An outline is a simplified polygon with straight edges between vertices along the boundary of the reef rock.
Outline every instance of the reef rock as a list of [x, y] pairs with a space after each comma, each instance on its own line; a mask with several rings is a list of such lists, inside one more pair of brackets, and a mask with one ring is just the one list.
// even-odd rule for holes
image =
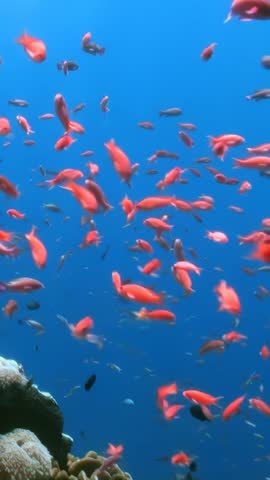
[[1, 419], [0, 426], [0, 434], [5, 434], [17, 428], [25, 429], [29, 430], [35, 434], [43, 445], [46, 446], [51, 455], [58, 461], [60, 466], [65, 466], [67, 455], [70, 451], [73, 442], [71, 437], [63, 434], [63, 418], [58, 405], [54, 398], [48, 393], [39, 391], [36, 385], [33, 385], [31, 380], [27, 379], [22, 366], [13, 360], [8, 360], [0, 356], [0, 415]]

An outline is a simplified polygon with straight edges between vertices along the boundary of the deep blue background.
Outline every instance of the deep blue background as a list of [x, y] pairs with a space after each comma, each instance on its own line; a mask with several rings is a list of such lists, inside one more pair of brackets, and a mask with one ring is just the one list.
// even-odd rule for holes
[[[241, 414], [225, 424], [218, 418], [210, 424], [202, 425], [190, 416], [187, 403], [178, 420], [166, 424], [156, 407], [156, 387], [176, 380], [181, 390], [190, 386], [223, 397], [222, 407], [247, 390], [242, 385], [253, 371], [259, 371], [262, 379], [247, 389], [248, 397], [260, 395], [258, 388], [261, 382], [265, 387], [263, 398], [270, 403], [268, 364], [259, 357], [260, 346], [269, 340], [269, 302], [259, 302], [253, 293], [260, 284], [269, 287], [269, 275], [246, 277], [239, 267], [259, 265], [244, 258], [251, 249], [238, 246], [237, 236], [258, 229], [262, 218], [269, 215], [269, 182], [259, 177], [256, 171], [232, 170], [233, 156], [245, 158], [245, 146], [230, 150], [223, 164], [213, 157], [213, 165], [228, 175], [251, 181], [254, 188], [246, 195], [240, 197], [236, 187], [218, 185], [204, 168], [200, 167], [201, 179], [185, 173], [190, 184], [170, 187], [166, 192], [193, 201], [202, 193], [215, 197], [215, 210], [201, 214], [204, 223], [199, 224], [191, 216], [169, 209], [173, 226], [171, 238], [181, 237], [186, 248], [193, 247], [199, 255], [197, 262], [203, 269], [201, 277], [193, 276], [195, 293], [186, 300], [169, 272], [175, 257], [155, 244], [155, 253], [164, 263], [159, 279], [145, 280], [139, 272], [133, 254], [126, 248], [138, 238], [153, 239], [153, 233], [142, 227], [143, 214], [138, 214], [132, 226], [124, 229], [125, 219], [119, 203], [126, 193], [135, 201], [156, 193], [155, 184], [175, 164], [173, 160], [160, 159], [156, 165], [160, 173], [153, 177], [145, 175], [148, 157], [157, 149], [166, 149], [180, 153], [180, 166], [198, 167], [194, 159], [211, 154], [207, 136], [225, 133], [237, 133], [245, 137], [249, 146], [269, 142], [269, 102], [249, 103], [244, 98], [256, 89], [270, 87], [269, 73], [260, 67], [260, 57], [266, 53], [269, 22], [232, 22], [223, 25], [230, 6], [230, 1], [208, 2], [191, 0], [187, 2], [142, 0], [127, 2], [123, 0], [29, 1], [16, 0], [1, 4], [1, 30], [0, 51], [3, 61], [0, 70], [1, 87], [0, 114], [9, 118], [12, 126], [11, 147], [1, 150], [1, 173], [18, 186], [22, 196], [16, 202], [1, 195], [1, 226], [22, 235], [30, 230], [32, 224], [38, 225], [38, 234], [48, 248], [49, 256], [46, 270], [39, 272], [33, 263], [27, 245], [21, 257], [13, 261], [1, 259], [1, 281], [20, 276], [33, 276], [44, 282], [47, 288], [33, 295], [16, 296], [21, 308], [13, 319], [1, 318], [0, 328], [1, 354], [20, 361], [42, 390], [49, 390], [59, 402], [65, 416], [65, 431], [74, 437], [74, 453], [81, 454], [90, 449], [105, 452], [108, 442], [125, 444], [125, 452], [121, 465], [137, 479], [171, 480], [181, 468], [155, 461], [157, 457], [173, 454], [181, 450], [198, 457], [199, 467], [198, 477], [206, 480], [232, 478], [259, 479], [269, 475], [268, 461], [255, 462], [255, 458], [269, 454], [269, 419], [249, 409], [247, 400]], [[96, 151], [93, 159], [100, 167], [99, 181], [114, 209], [106, 214], [96, 216], [96, 224], [103, 238], [101, 247], [81, 250], [77, 247], [88, 229], [80, 227], [79, 218], [84, 212], [68, 192], [58, 188], [49, 191], [35, 187], [41, 180], [38, 165], [57, 171], [69, 167], [87, 170], [80, 153], [88, 148]], [[149, 285], [181, 299], [177, 305], [166, 304], [177, 314], [177, 326], [141, 324], [130, 319], [128, 312], [140, 306], [121, 301], [115, 294], [111, 280], [112, 270], [118, 270], [123, 277]], [[211, 354], [200, 364], [198, 350], [205, 339], [216, 337], [232, 329], [232, 316], [217, 312], [218, 306], [213, 288], [223, 278], [238, 291], [243, 307], [240, 331], [249, 336], [248, 347], [233, 344], [222, 357]], [[86, 132], [67, 152], [55, 152], [53, 146], [62, 133], [62, 127], [57, 119], [42, 122], [37, 119], [40, 114], [53, 111], [53, 98], [58, 91], [63, 94], [70, 109], [80, 102], [87, 103], [85, 110], [72, 117], [85, 125]], [[121, 183], [109, 160], [103, 144], [113, 138], [140, 167], [132, 182], [132, 189]], [[104, 349], [99, 353], [93, 345], [76, 341], [57, 318], [57, 314], [64, 315], [72, 324], [88, 314], [95, 319], [95, 332], [108, 338]], [[185, 111], [180, 121], [194, 122], [199, 129], [193, 135], [197, 145], [190, 151], [178, 140], [175, 118], [159, 118], [159, 110], [177, 105]], [[47, 60], [42, 64], [32, 63], [15, 40], [25, 30], [47, 44]], [[92, 31], [94, 41], [107, 47], [105, 55], [93, 57], [84, 53], [80, 48], [82, 34]], [[35, 133], [36, 146], [23, 146], [25, 135], [16, 121], [16, 114], [26, 115]], [[47, 334], [38, 338], [30, 328], [20, 326], [15, 320], [27, 317], [43, 322]], [[228, 246], [217, 245], [204, 238], [207, 230], [224, 230], [230, 238]], [[65, 59], [76, 60], [80, 68], [66, 77], [56, 69], [56, 63]], [[42, 203], [57, 203], [71, 219], [66, 224], [58, 220], [64, 216], [44, 211]], [[26, 212], [28, 223], [6, 218], [5, 212], [10, 206]], [[207, 64], [200, 59], [201, 50], [212, 42], [218, 43], [213, 57]], [[8, 106], [9, 98], [25, 98], [30, 104], [28, 111]], [[98, 380], [90, 393], [83, 390], [84, 381], [95, 371]], [[57, 268], [59, 257], [71, 248], [74, 252], [57, 276]], [[28, 314], [25, 305], [31, 298], [41, 302], [41, 310]], [[109, 95], [110, 113], [100, 112], [99, 102], [104, 95]], [[155, 131], [143, 131], [137, 127], [137, 121], [153, 121]], [[245, 214], [239, 215], [226, 209], [231, 203], [245, 208]], [[83, 386], [68, 398], [63, 398], [75, 384]], [[106, 365], [111, 362], [119, 365], [122, 370], [119, 374]], [[99, 258], [109, 243], [110, 249], [105, 262]], [[134, 399], [134, 407], [122, 404], [126, 397]], [[149, 257], [139, 253], [139, 264], [143, 265]], [[256, 440], [255, 432], [265, 435], [265, 449], [263, 440]], [[257, 424], [255, 429], [244, 423], [247, 419]], [[2, 307], [10, 296], [4, 294], [1, 299]], [[214, 266], [221, 266], [225, 272], [213, 271]], [[51, 222], [51, 228], [43, 222], [47, 216]]]

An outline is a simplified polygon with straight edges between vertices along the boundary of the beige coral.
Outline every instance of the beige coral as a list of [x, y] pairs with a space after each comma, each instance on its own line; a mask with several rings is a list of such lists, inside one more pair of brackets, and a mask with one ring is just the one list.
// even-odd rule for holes
[[14, 383], [24, 385], [27, 383], [27, 378], [25, 377], [23, 367], [14, 360], [6, 359], [0, 356], [0, 385], [2, 389], [4, 389]]
[[131, 474], [123, 472], [117, 464], [112, 465], [105, 470], [97, 474], [96, 475], [97, 470], [103, 464], [105, 457], [99, 455], [94, 451], [90, 450], [84, 457], [80, 458], [70, 454], [68, 455], [67, 472], [65, 470], [60, 470], [59, 466], [56, 461], [52, 470], [52, 480], [67, 480], [67, 473], [68, 473], [69, 480], [132, 480]]
[[16, 429], [11, 432], [4, 435], [0, 435], [0, 480], [49, 480], [51, 476], [52, 458], [48, 451], [39, 440], [35, 434], [28, 430]]

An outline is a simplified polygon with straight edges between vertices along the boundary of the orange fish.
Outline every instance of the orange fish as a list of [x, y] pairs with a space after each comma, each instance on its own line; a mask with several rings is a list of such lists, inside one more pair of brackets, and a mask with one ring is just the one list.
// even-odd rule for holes
[[166, 223], [167, 222], [162, 219], [153, 217], [149, 217], [143, 221], [143, 225], [147, 226], [157, 231], [157, 236], [161, 236], [163, 231], [170, 231], [173, 227], [173, 225], [170, 225]]
[[10, 216], [17, 219], [23, 219], [25, 218], [25, 214], [22, 213], [17, 210], [13, 209], [8, 209], [6, 213]]
[[267, 345], [263, 345], [260, 351], [260, 353], [261, 357], [265, 360], [268, 360], [270, 357], [270, 351]]
[[162, 409], [165, 419], [169, 421], [174, 419], [179, 411], [184, 408], [184, 405], [177, 404], [169, 405], [169, 404], [165, 399], [163, 402], [163, 407]]
[[5, 314], [7, 317], [11, 317], [18, 309], [18, 305], [16, 301], [12, 299], [11, 298], [3, 308], [3, 310]]
[[252, 187], [251, 183], [247, 181], [243, 181], [240, 186], [238, 192], [241, 193], [246, 193], [248, 191], [252, 189]]
[[151, 254], [154, 252], [150, 243], [142, 239], [137, 239], [136, 241], [136, 245], [129, 247], [129, 250], [134, 251], [142, 251], [146, 253]]
[[54, 146], [55, 150], [59, 151], [69, 148], [75, 141], [76, 143], [76, 139], [74, 139], [70, 136], [66, 134], [62, 135], [57, 141]]
[[46, 181], [46, 182], [51, 188], [54, 186], [65, 182], [74, 181], [78, 179], [83, 177], [83, 173], [79, 170], [71, 169], [64, 169], [59, 172], [55, 177], [51, 179]]
[[207, 61], [213, 56], [214, 50], [217, 44], [218, 43], [211, 43], [209, 46], [204, 49], [203, 50], [201, 54], [201, 58], [206, 61]]
[[28, 135], [34, 133], [35, 133], [31, 128], [26, 118], [20, 115], [17, 115], [16, 118], [19, 124], [26, 133]]
[[[138, 266], [139, 271], [146, 275], [152, 275], [153, 273], [154, 272], [161, 267], [161, 262], [157, 259], [153, 259], [146, 263], [147, 264], [143, 267]], [[0, 238], [1, 240], [1, 236]]]
[[84, 248], [90, 246], [90, 245], [94, 245], [98, 246], [100, 244], [101, 240], [101, 238], [97, 230], [91, 230], [91, 231], [87, 233], [83, 240], [84, 241], [80, 244], [80, 248]]
[[104, 144], [107, 150], [114, 167], [117, 172], [124, 182], [125, 181], [130, 186], [130, 181], [133, 174], [137, 169], [139, 165], [138, 163], [132, 165], [127, 155], [116, 145], [114, 140], [112, 138], [110, 141]]
[[71, 329], [73, 336], [80, 338], [83, 338], [88, 334], [89, 330], [93, 328], [94, 324], [93, 320], [91, 317], [87, 316], [82, 319], [75, 325], [71, 325]]
[[4, 135], [3, 136], [7, 135], [11, 133], [11, 129], [10, 124], [8, 119], [3, 117], [0, 117], [0, 135]]
[[236, 292], [232, 287], [228, 286], [226, 282], [223, 280], [215, 287], [214, 291], [218, 296], [219, 303], [220, 301], [219, 311], [228, 311], [229, 313], [236, 314], [236, 315], [241, 313], [241, 304], [238, 296]]
[[252, 259], [256, 259], [266, 263], [270, 263], [270, 235], [265, 235], [264, 238], [257, 243], [255, 251], [251, 254], [250, 258]]
[[177, 394], [178, 390], [177, 384], [175, 383], [171, 383], [171, 384], [160, 386], [162, 387], [158, 387], [157, 392], [157, 402], [158, 408], [162, 410], [163, 408], [163, 404], [167, 397], [168, 396]]
[[71, 191], [74, 196], [79, 203], [80, 203], [81, 207], [90, 213], [96, 213], [98, 210], [98, 206], [99, 206], [96, 198], [94, 194], [85, 187], [77, 184], [73, 182], [69, 182], [68, 184], [61, 187], [62, 188]]
[[264, 402], [264, 401], [259, 398], [253, 398], [249, 399], [249, 404], [254, 408], [258, 410], [262, 413], [268, 416], [270, 416], [270, 406]]
[[172, 196], [166, 197], [168, 196], [154, 196], [152, 197], [147, 197], [142, 200], [141, 201], [136, 203], [136, 209], [146, 211], [158, 208], [161, 208], [172, 205], [175, 199], [176, 198]]
[[9, 242], [12, 240], [13, 234], [14, 233], [3, 231], [5, 230], [0, 230], [0, 241], [4, 241]]
[[20, 195], [18, 191], [14, 185], [5, 177], [1, 175], [0, 176], [0, 190], [4, 192], [5, 194], [14, 198], [16, 198]]
[[243, 335], [236, 331], [232, 331], [228, 333], [223, 335], [222, 338], [224, 342], [229, 343], [235, 343], [243, 340], [247, 340], [248, 338], [247, 336]]
[[231, 402], [224, 410], [222, 416], [224, 421], [226, 421], [230, 419], [232, 415], [239, 413], [239, 409], [245, 398], [245, 395], [244, 395], [240, 397]]
[[225, 344], [223, 340], [218, 340], [218, 339], [216, 340], [210, 340], [204, 343], [200, 349], [199, 351], [200, 355], [202, 355], [209, 352], [214, 351], [219, 352], [217, 353], [224, 352], [224, 346]]
[[210, 405], [216, 405], [221, 398], [224, 398], [222, 397], [213, 397], [213, 396], [198, 390], [186, 390], [182, 392], [182, 393], [185, 398], [193, 402], [203, 405], [207, 406]]
[[73, 131], [79, 134], [81, 134], [85, 133], [85, 129], [84, 128], [80, 123], [73, 121], [70, 120], [69, 123], [69, 130]]
[[174, 464], [182, 466], [189, 466], [192, 462], [191, 458], [182, 451], [176, 454], [171, 457], [171, 463]]
[[146, 320], [163, 321], [171, 323], [175, 323], [175, 314], [172, 312], [168, 310], [153, 310], [149, 311], [144, 306], [140, 311], [136, 312], [134, 312], [137, 318], [141, 320]]
[[71, 332], [72, 336], [79, 340], [83, 340], [96, 344], [97, 347], [101, 349], [103, 346], [104, 341], [102, 337], [92, 334], [89, 333], [89, 330], [93, 329], [94, 323], [93, 319], [89, 316], [82, 318], [76, 325], [75, 325], [65, 322], [69, 328]]
[[163, 295], [155, 293], [154, 291], [149, 288], [136, 284], [126, 283], [128, 284], [122, 284], [120, 276], [118, 272], [112, 272], [112, 280], [115, 288], [118, 294], [128, 299], [139, 303], [152, 304], [161, 304], [163, 301]]
[[185, 170], [180, 168], [181, 167], [174, 167], [173, 169], [168, 172], [167, 173], [164, 178], [164, 179], [159, 181], [156, 185], [157, 188], [159, 189], [163, 189], [170, 185], [174, 183], [178, 180], [181, 175]]
[[124, 449], [123, 445], [120, 445], [116, 446], [110, 443], [109, 442], [106, 452], [109, 455], [117, 455], [117, 456], [122, 454], [123, 453]]
[[17, 39], [17, 43], [23, 46], [26, 53], [29, 57], [32, 60], [37, 63], [39, 63], [43, 62], [46, 58], [46, 47], [44, 42], [34, 37], [30, 36], [26, 33], [24, 33]]
[[42, 242], [35, 234], [37, 227], [33, 226], [31, 231], [27, 234], [25, 234], [25, 237], [29, 243], [33, 259], [38, 268], [44, 268], [46, 264], [47, 258], [47, 251], [43, 243]]

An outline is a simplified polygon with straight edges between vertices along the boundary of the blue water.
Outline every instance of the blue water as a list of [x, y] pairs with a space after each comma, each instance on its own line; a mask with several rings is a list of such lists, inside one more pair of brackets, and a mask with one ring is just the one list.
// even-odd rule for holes
[[[42, 390], [50, 391], [58, 401], [65, 417], [65, 431], [74, 438], [74, 453], [80, 455], [91, 449], [105, 453], [108, 442], [125, 446], [122, 466], [137, 480], [170, 480], [187, 469], [157, 461], [157, 457], [170, 456], [181, 450], [198, 459], [198, 471], [194, 479], [263, 479], [270, 474], [269, 462], [265, 457], [269, 452], [269, 418], [249, 408], [247, 399], [239, 414], [226, 423], [218, 417], [206, 425], [190, 416], [188, 403], [181, 395], [181, 389], [194, 388], [225, 398], [219, 403], [222, 408], [235, 398], [246, 393], [248, 398], [258, 396], [270, 403], [268, 378], [269, 366], [259, 355], [260, 347], [269, 340], [269, 300], [259, 301], [253, 293], [260, 284], [269, 289], [269, 273], [246, 276], [241, 270], [242, 266], [259, 267], [261, 263], [244, 259], [251, 252], [248, 246], [239, 247], [237, 236], [260, 228], [261, 219], [269, 215], [269, 182], [253, 170], [232, 169], [233, 157], [246, 158], [246, 146], [269, 142], [269, 102], [246, 102], [245, 97], [256, 89], [270, 87], [269, 72], [260, 67], [260, 56], [267, 54], [268, 22], [223, 22], [230, 8], [230, 1], [208, 2], [167, 0], [126, 2], [122, 0], [62, 1], [15, 0], [1, 4], [1, 28], [0, 53], [4, 61], [0, 67], [1, 89], [0, 115], [9, 119], [12, 127], [11, 146], [1, 149], [1, 174], [7, 176], [22, 192], [18, 201], [1, 194], [1, 227], [22, 237], [36, 224], [37, 232], [49, 251], [46, 269], [39, 271], [33, 262], [27, 244], [17, 240], [24, 250], [17, 260], [1, 258], [1, 281], [21, 276], [37, 277], [47, 288], [28, 295], [1, 295], [1, 307], [11, 298], [16, 298], [20, 308], [11, 320], [2, 315], [0, 326], [0, 354], [20, 361]], [[95, 221], [102, 238], [102, 245], [82, 250], [78, 248], [88, 228], [80, 226], [80, 217], [85, 213], [69, 192], [59, 188], [50, 190], [35, 186], [43, 180], [37, 167], [58, 171], [64, 168], [79, 168], [87, 175], [86, 160], [79, 154], [88, 148], [96, 152], [91, 159], [101, 167], [97, 180], [114, 208], [106, 214], [95, 215]], [[201, 173], [200, 179], [187, 172], [188, 185], [172, 185], [164, 193], [191, 201], [203, 193], [215, 197], [215, 209], [200, 213], [204, 223], [197, 223], [192, 216], [170, 208], [147, 213], [138, 213], [130, 227], [125, 228], [125, 217], [119, 204], [126, 193], [134, 202], [158, 193], [154, 185], [176, 164], [182, 167], [197, 167]], [[181, 299], [177, 304], [165, 303], [177, 314], [176, 326], [140, 323], [131, 319], [129, 312], [140, 309], [140, 305], [121, 300], [114, 291], [110, 275], [115, 269], [124, 277]], [[188, 248], [193, 247], [198, 255], [197, 264], [203, 268], [201, 277], [192, 274], [194, 293], [187, 299], [169, 271], [176, 257], [152, 242], [154, 233], [141, 225], [144, 218], [168, 213], [174, 226], [170, 238], [182, 238], [187, 258], [192, 261]], [[201, 360], [198, 351], [205, 339], [217, 338], [233, 328], [233, 315], [218, 312], [218, 303], [213, 289], [222, 278], [237, 290], [243, 306], [239, 331], [249, 337], [247, 346], [231, 345], [223, 355], [209, 354]], [[38, 115], [54, 111], [53, 99], [57, 92], [64, 96], [70, 110], [83, 101], [87, 108], [72, 117], [87, 129], [67, 151], [56, 152], [53, 145], [64, 131], [58, 119], [39, 121]], [[120, 180], [103, 145], [111, 138], [140, 166], [130, 188]], [[93, 345], [75, 340], [57, 317], [58, 313], [74, 324], [89, 314], [95, 321], [95, 333], [106, 336], [105, 347], [100, 351]], [[156, 388], [175, 381], [180, 389], [178, 400], [187, 407], [171, 423], [164, 420], [156, 405]], [[153, 243], [155, 254], [163, 263], [159, 278], [144, 278], [137, 268], [148, 260], [147, 255], [129, 251], [136, 238], [143, 238]], [[237, 192], [238, 187], [218, 185], [207, 171], [193, 160], [209, 155], [213, 166], [227, 175], [251, 181], [253, 189], [241, 197]], [[234, 132], [245, 137], [247, 143], [229, 151], [223, 164], [210, 152], [208, 136]], [[47, 43], [47, 60], [39, 65], [31, 61], [15, 40], [24, 30]], [[192, 134], [196, 145], [190, 150], [178, 139], [176, 121], [196, 123], [197, 131]], [[103, 56], [88, 55], [81, 50], [81, 38], [86, 31], [92, 31], [93, 40], [107, 48]], [[23, 145], [26, 135], [16, 121], [17, 114], [25, 115], [33, 128], [35, 144], [31, 148]], [[150, 166], [147, 160], [158, 148], [178, 152], [181, 160], [160, 159]], [[230, 238], [229, 245], [218, 245], [205, 238], [205, 230], [223, 230]], [[30, 327], [19, 325], [17, 319], [30, 318], [41, 322], [46, 328], [45, 336], [37, 337]], [[65, 59], [76, 61], [80, 69], [65, 76], [56, 69], [56, 63]], [[180, 118], [159, 118], [159, 110], [175, 106], [182, 108], [184, 113]], [[212, 42], [218, 42], [213, 58], [207, 63], [200, 59], [201, 50]], [[56, 203], [71, 219], [63, 224], [63, 215], [44, 211], [43, 203]], [[26, 214], [28, 222], [20, 222], [6, 216], [7, 208], [17, 208]], [[8, 106], [7, 99], [24, 98], [31, 104], [27, 110]], [[90, 393], [83, 390], [84, 381], [94, 372], [98, 379]], [[57, 270], [59, 256], [70, 250], [74, 251], [58, 275]], [[110, 113], [101, 113], [99, 103], [104, 94], [109, 96]], [[137, 123], [144, 120], [153, 121], [155, 131], [139, 130]], [[243, 385], [254, 370], [262, 377], [247, 389]], [[41, 309], [30, 313], [25, 304], [33, 299], [41, 303]], [[233, 203], [245, 209], [241, 215], [227, 209]], [[145, 171], [152, 166], [159, 171], [155, 176], [146, 176]], [[134, 406], [122, 404], [125, 397], [134, 400]], [[119, 365], [121, 372], [111, 370], [109, 363]], [[108, 244], [110, 249], [105, 259], [100, 258]], [[82, 387], [65, 398], [76, 384]], [[213, 412], [219, 416], [222, 410], [214, 407]], [[257, 438], [254, 433], [263, 434], [264, 440]], [[247, 424], [246, 419], [256, 424], [255, 428]], [[259, 384], [264, 385], [264, 393], [259, 392]], [[213, 270], [215, 266], [222, 267], [222, 272]], [[50, 226], [43, 222], [48, 217]]]

